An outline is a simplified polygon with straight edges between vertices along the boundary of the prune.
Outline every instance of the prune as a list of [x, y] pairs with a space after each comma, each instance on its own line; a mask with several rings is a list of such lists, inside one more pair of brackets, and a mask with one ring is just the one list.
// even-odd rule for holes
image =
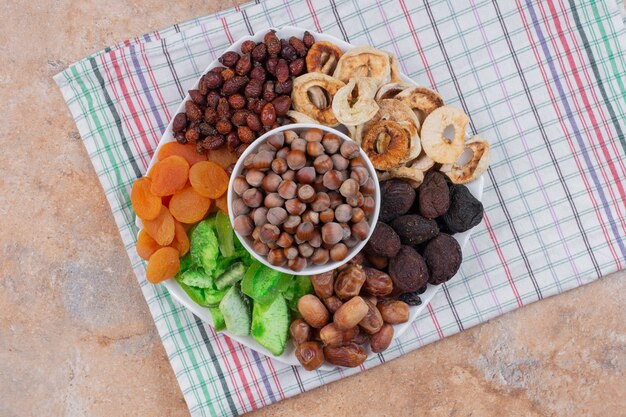
[[378, 222], [368, 242], [365, 247], [366, 254], [389, 258], [395, 257], [400, 249], [401, 244], [400, 239], [396, 232], [388, 225], [382, 222]]
[[453, 185], [450, 189], [449, 198], [450, 196], [450, 206], [448, 210], [442, 218], [445, 229], [451, 233], [458, 233], [466, 231], [477, 225], [482, 221], [483, 213], [483, 204], [473, 196], [465, 185]]
[[381, 202], [379, 220], [387, 222], [407, 213], [413, 204], [416, 196], [415, 190], [406, 182], [399, 180], [392, 179], [387, 181], [381, 182], [380, 186], [381, 196]]
[[429, 281], [429, 274], [427, 264], [419, 253], [409, 246], [403, 245], [400, 249], [396, 256], [389, 260], [389, 275], [391, 276], [394, 286], [394, 290], [396, 289], [402, 292], [413, 292], [417, 290]]
[[410, 306], [418, 306], [422, 304], [422, 303], [421, 299], [419, 295], [419, 289], [418, 291], [407, 293], [402, 294], [398, 296], [398, 299], [406, 303]]
[[428, 283], [436, 285], [446, 282], [455, 275], [461, 265], [462, 257], [461, 247], [457, 241], [450, 235], [442, 233], [427, 243], [424, 252], [424, 256], [429, 273]]
[[414, 214], [400, 216], [391, 222], [391, 226], [399, 236], [402, 243], [406, 245], [418, 245], [431, 239], [437, 235], [439, 231], [436, 221], [431, 219], [427, 219], [421, 216]]
[[447, 182], [444, 175], [442, 173], [435, 171], [429, 171], [426, 175], [419, 189], [418, 204], [419, 213], [424, 217], [431, 219], [441, 216], [446, 213], [449, 207], [449, 192]]

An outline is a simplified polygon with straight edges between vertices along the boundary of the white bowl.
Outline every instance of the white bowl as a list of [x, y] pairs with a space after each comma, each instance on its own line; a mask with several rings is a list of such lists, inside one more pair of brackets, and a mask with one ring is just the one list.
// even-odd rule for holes
[[[213, 327], [213, 322], [210, 310], [195, 303], [180, 286], [174, 278], [162, 282], [173, 298], [202, 320]], [[275, 356], [249, 336], [244, 337], [233, 335], [226, 331], [221, 331], [226, 335], [249, 348], [285, 364], [296, 366], [301, 366], [294, 354], [293, 343], [288, 342], [284, 353], [279, 356]], [[394, 340], [400, 338], [405, 331], [411, 327], [416, 319], [427, 306], [438, 291], [441, 285], [428, 285], [426, 292], [420, 296], [422, 305], [410, 307], [410, 319], [405, 323], [394, 325]], [[254, 36], [245, 36], [239, 39], [223, 52], [232, 51], [240, 52], [240, 45], [247, 40], [252, 40], [256, 42], [262, 41], [265, 33], [272, 29], [276, 30], [278, 38], [288, 38], [292, 36], [302, 37], [305, 29], [290, 26], [286, 26], [280, 29], [272, 28], [258, 31]], [[165, 131], [156, 149], [147, 171], [148, 172], [156, 162], [159, 149], [165, 144], [175, 140], [172, 130], [173, 117]], [[356, 46], [330, 35], [310, 31], [314, 36], [316, 40], [328, 41], [334, 43], [344, 52]], [[482, 176], [476, 180], [466, 185], [474, 197], [481, 201], [484, 185], [484, 177]], [[463, 249], [467, 245], [472, 230], [453, 235]], [[186, 102], [191, 99], [188, 93], [174, 113], [174, 115], [184, 111]], [[221, 66], [217, 59], [208, 65], [202, 74], [217, 66]], [[404, 74], [400, 74], [403, 81], [417, 86], [418, 84]], [[326, 371], [334, 369], [333, 365], [325, 364], [318, 370]], [[197, 89], [200, 78], [188, 89]], [[142, 228], [141, 220], [137, 217], [136, 224], [138, 228]], [[455, 280], [454, 276], [451, 281]]]
[[[359, 147], [361, 157], [365, 160], [367, 167], [370, 176], [375, 179], [375, 191], [373, 197], [375, 201], [375, 209], [368, 219], [370, 230], [366, 239], [350, 249], [347, 256], [344, 260], [337, 262], [331, 261], [322, 265], [308, 265], [302, 271], [296, 272], [285, 266], [275, 266], [269, 263], [266, 256], [261, 255], [254, 251], [251, 245], [252, 239], [242, 236], [235, 230], [237, 236], [245, 248], [255, 258], [265, 265], [269, 267], [284, 273], [296, 275], [310, 275], [319, 274], [333, 270], [346, 263], [361, 251], [373, 233], [379, 215], [380, 205], [380, 188], [377, 179], [375, 169], [365, 152]], [[300, 123], [282, 126], [269, 131], [258, 138], [248, 147], [240, 157], [233, 170], [230, 180], [227, 192], [227, 197], [229, 217], [234, 230], [234, 215], [232, 209], [232, 201], [235, 195], [233, 188], [234, 179], [241, 174], [245, 168], [243, 163], [247, 156], [257, 151], [258, 147], [267, 142], [268, 138], [275, 134], [289, 130], [299, 133], [305, 130], [313, 128], [319, 129], [326, 133], [333, 133], [342, 139], [342, 142], [352, 140], [343, 133], [335, 129], [326, 126], [315, 124]]]

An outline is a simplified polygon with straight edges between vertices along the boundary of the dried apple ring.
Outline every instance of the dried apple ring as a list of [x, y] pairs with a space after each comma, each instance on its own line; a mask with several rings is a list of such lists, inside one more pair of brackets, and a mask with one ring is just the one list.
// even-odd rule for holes
[[375, 168], [379, 170], [386, 170], [398, 166], [405, 157], [409, 150], [410, 143], [408, 133], [401, 125], [394, 121], [388, 120], [381, 120], [367, 132], [362, 142], [362, 147], [370, 159]]
[[391, 82], [394, 83], [400, 83], [403, 81], [400, 75], [399, 64], [398, 60], [395, 54], [391, 53], [392, 52], [387, 52], [388, 56], [389, 56], [390, 68], [390, 74]]
[[484, 173], [488, 168], [490, 161], [490, 147], [488, 142], [476, 135], [465, 143], [465, 150], [461, 155], [460, 159], [463, 159], [463, 155], [468, 149], [471, 153], [471, 157], [465, 164], [458, 161], [453, 164], [446, 164], [441, 167], [441, 171], [445, 173], [454, 184], [464, 184], [474, 180]]
[[415, 167], [411, 166], [402, 166], [385, 171], [378, 172], [378, 180], [383, 181], [394, 178], [406, 180], [414, 188], [419, 187], [422, 183], [424, 179], [424, 173], [419, 169]]
[[422, 152], [419, 157], [409, 163], [408, 165], [414, 168], [418, 169], [423, 172], [427, 171], [434, 166], [435, 162], [424, 152]]
[[378, 101], [385, 99], [390, 99], [395, 98], [398, 94], [407, 89], [412, 87], [412, 85], [407, 83], [401, 82], [391, 82], [393, 83], [388, 83], [381, 86], [376, 94], [375, 99]]
[[390, 56], [385, 52], [374, 48], [370, 46], [360, 46], [352, 49], [345, 53], [339, 60], [332, 76], [346, 83], [351, 77], [368, 77], [375, 78], [379, 85], [389, 82], [391, 71]]
[[292, 121], [294, 123], [312, 123], [314, 124], [318, 122], [314, 119], [308, 116], [303, 113], [293, 110], [291, 110], [287, 112], [286, 117]]
[[306, 60], [307, 72], [319, 72], [328, 75], [332, 75], [337, 65], [337, 64], [343, 53], [337, 46], [330, 42], [324, 41], [318, 41], [311, 46], [306, 56]]
[[358, 125], [366, 122], [372, 118], [377, 112], [379, 107], [374, 99], [377, 89], [377, 85], [376, 81], [370, 78], [360, 77], [354, 77], [343, 87], [338, 90], [333, 100], [332, 107], [335, 116], [339, 122], [345, 125]]
[[335, 126], [339, 124], [332, 110], [332, 101], [337, 91], [346, 84], [332, 77], [318, 72], [304, 74], [294, 79], [292, 95], [292, 103], [294, 110], [300, 112], [313, 119], [317, 122], [329, 126]]
[[426, 117], [436, 109], [443, 106], [444, 102], [441, 96], [436, 91], [423, 87], [413, 87], [400, 92], [395, 98], [407, 104], [413, 110], [422, 124]]
[[426, 154], [434, 161], [438, 163], [448, 164], [455, 163], [463, 151], [466, 128], [469, 121], [468, 116], [461, 110], [457, 108], [448, 106], [443, 106], [436, 109], [425, 118], [421, 133], [422, 145]]

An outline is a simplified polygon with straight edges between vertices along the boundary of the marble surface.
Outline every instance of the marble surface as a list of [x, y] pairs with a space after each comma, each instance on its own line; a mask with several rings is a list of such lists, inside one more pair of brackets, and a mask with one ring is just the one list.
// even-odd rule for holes
[[[173, 3], [162, 0], [127, 1], [67, 0], [40, 2], [16, 0], [0, 4], [0, 98], [5, 114], [0, 123], [0, 369], [0, 415], [7, 417], [53, 415], [76, 416], [147, 415], [186, 416], [188, 411], [124, 251], [105, 198], [65, 104], [51, 77], [70, 63], [119, 40], [233, 5], [235, 1], [192, 0]], [[386, 415], [463, 416], [619, 416], [626, 410], [626, 274], [622, 273], [525, 308], [416, 351], [390, 363], [256, 412], [255, 416]]]

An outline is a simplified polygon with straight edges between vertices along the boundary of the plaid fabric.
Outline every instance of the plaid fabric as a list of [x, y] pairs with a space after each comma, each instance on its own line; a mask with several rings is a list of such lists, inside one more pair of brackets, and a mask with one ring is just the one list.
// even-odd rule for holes
[[[419, 347], [525, 305], [581, 285], [623, 268], [626, 261], [626, 168], [626, 88], [624, 79], [626, 34], [617, 3], [573, 0], [457, 1], [357, 0], [271, 0], [197, 19], [127, 41], [82, 60], [55, 77], [71, 111], [110, 204], [126, 248], [192, 415], [237, 415], [383, 363]], [[354, 44], [369, 44], [398, 54], [402, 71], [418, 82], [437, 89], [448, 103], [460, 107], [471, 116], [471, 129], [492, 141], [493, 162], [486, 176], [484, 220], [472, 235], [459, 276], [446, 285], [402, 339], [357, 369], [328, 372], [307, 372], [263, 357], [218, 334], [175, 302], [162, 287], [145, 281], [145, 265], [136, 254], [134, 217], [128, 197], [133, 179], [142, 176], [164, 129], [189, 87], [211, 61], [236, 38], [270, 26], [295, 25], [330, 33]]]

